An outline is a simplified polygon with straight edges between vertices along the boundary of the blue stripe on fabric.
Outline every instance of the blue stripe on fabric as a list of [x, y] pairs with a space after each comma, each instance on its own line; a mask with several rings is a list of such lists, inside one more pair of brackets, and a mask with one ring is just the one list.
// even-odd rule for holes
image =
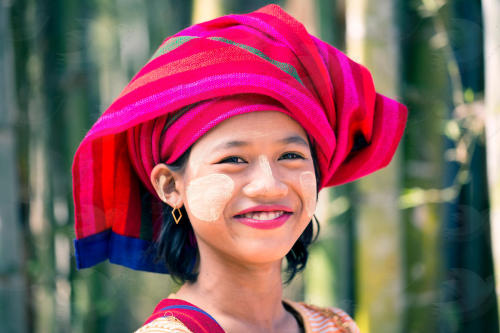
[[172, 309], [182, 309], [193, 310], [201, 313], [207, 316], [211, 319], [218, 324], [217, 322], [211, 315], [199, 308], [194, 306], [184, 305], [170, 305], [172, 306], [168, 306], [161, 309], [158, 311], [164, 311]]
[[161, 273], [168, 273], [164, 264], [154, 262], [156, 252], [152, 242], [137, 238], [129, 237], [117, 234], [110, 230], [105, 231], [80, 239], [74, 239], [76, 263], [78, 269], [88, 268], [108, 259], [112, 263], [120, 265], [137, 270]]
[[106, 230], [100, 233], [95, 234], [85, 238], [79, 239], [75, 239], [74, 242], [76, 260], [76, 264], [78, 269], [90, 267], [108, 258], [108, 242], [111, 234], [111, 230]]

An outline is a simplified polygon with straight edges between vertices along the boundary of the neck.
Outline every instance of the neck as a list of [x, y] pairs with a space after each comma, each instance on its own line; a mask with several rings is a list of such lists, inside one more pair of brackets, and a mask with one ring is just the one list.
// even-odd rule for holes
[[216, 256], [212, 258], [201, 258], [198, 278], [196, 282], [184, 284], [174, 296], [195, 304], [213, 315], [225, 328], [233, 327], [239, 323], [247, 327], [251, 326], [258, 330], [269, 332], [275, 331], [290, 319], [290, 314], [286, 312], [282, 304], [281, 261], [264, 264], [254, 265], [244, 265]]

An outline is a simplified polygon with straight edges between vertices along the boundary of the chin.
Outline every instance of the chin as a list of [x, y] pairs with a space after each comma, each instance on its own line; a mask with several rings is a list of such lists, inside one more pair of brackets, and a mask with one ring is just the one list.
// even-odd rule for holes
[[269, 263], [279, 261], [283, 259], [290, 250], [293, 245], [293, 243], [286, 246], [276, 246], [276, 240], [274, 244], [270, 244], [269, 242], [256, 241], [252, 242], [244, 242], [247, 244], [240, 244], [237, 251], [244, 260], [250, 263], [259, 264]]

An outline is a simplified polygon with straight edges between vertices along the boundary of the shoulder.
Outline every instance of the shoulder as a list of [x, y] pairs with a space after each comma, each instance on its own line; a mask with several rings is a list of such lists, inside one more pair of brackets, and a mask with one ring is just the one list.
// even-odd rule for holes
[[344, 311], [340, 309], [332, 307], [320, 307], [300, 302], [295, 302], [287, 301], [287, 303], [294, 307], [296, 311], [298, 311], [302, 317], [307, 332], [315, 333], [324, 332], [331, 332], [360, 333], [359, 329], [353, 319]]
[[169, 332], [184, 333], [203, 332], [224, 333], [221, 327], [212, 316], [200, 308], [188, 302], [178, 299], [163, 299], [156, 307], [154, 311], [144, 324], [136, 333]]
[[176, 333], [192, 333], [192, 331], [187, 328], [181, 321], [176, 318], [172, 316], [162, 317], [157, 318], [138, 329], [135, 333], [161, 333], [165, 332]]

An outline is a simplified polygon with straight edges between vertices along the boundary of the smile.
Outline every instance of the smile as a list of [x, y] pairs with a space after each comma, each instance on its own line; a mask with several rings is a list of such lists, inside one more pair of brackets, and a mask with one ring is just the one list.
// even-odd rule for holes
[[293, 213], [282, 211], [276, 211], [272, 212], [257, 212], [247, 213], [240, 215], [234, 217], [241, 223], [250, 227], [258, 229], [274, 229], [279, 227], [285, 223]]
[[256, 212], [243, 214], [242, 217], [251, 218], [251, 219], [260, 220], [272, 220], [284, 214], [284, 211], [278, 211], [274, 212]]

